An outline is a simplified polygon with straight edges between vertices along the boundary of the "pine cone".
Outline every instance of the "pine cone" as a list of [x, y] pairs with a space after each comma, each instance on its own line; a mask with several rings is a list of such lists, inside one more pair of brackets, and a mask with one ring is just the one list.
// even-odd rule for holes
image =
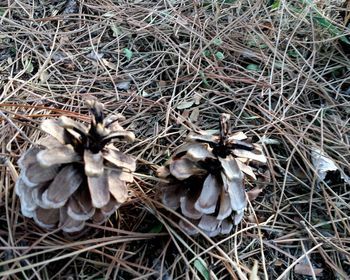
[[[227, 234], [242, 220], [247, 202], [244, 187], [244, 179], [246, 174], [256, 180], [255, 169], [249, 165], [255, 162], [266, 163], [266, 158], [262, 152], [262, 148], [256, 144], [251, 144], [246, 141], [247, 137], [243, 132], [230, 133], [229, 121], [230, 115], [222, 114], [220, 120], [220, 135], [211, 135], [204, 132], [200, 134], [189, 134], [185, 144], [179, 149], [175, 153], [165, 166], [158, 169], [158, 176], [167, 179], [169, 183], [162, 186], [162, 203], [170, 208], [175, 209], [180, 208], [183, 215], [205, 232], [208, 236], [215, 236], [219, 234]], [[181, 220], [179, 225], [189, 234], [194, 234], [198, 231], [188, 223]]]
[[42, 227], [49, 229], [59, 226], [66, 232], [74, 232], [79, 231], [84, 227], [85, 221], [91, 219], [95, 223], [103, 223], [128, 197], [127, 183], [134, 181], [132, 173], [136, 168], [136, 162], [132, 157], [121, 152], [110, 143], [114, 139], [132, 142], [135, 137], [133, 133], [123, 129], [118, 122], [122, 118], [120, 115], [104, 119], [103, 104], [93, 101], [88, 101], [92, 115], [92, 119], [89, 127], [64, 116], [56, 120], [44, 120], [40, 128], [51, 136], [40, 139], [37, 146], [31, 148], [21, 156], [18, 162], [21, 172], [16, 184], [16, 192], [21, 202], [21, 210], [24, 216], [32, 218]]

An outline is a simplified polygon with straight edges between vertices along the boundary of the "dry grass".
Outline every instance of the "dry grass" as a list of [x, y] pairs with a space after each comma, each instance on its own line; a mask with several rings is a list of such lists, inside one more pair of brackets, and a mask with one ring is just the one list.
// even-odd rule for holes
[[[10, 279], [247, 279], [252, 276], [253, 266], [257, 260], [259, 279], [349, 279], [350, 271], [350, 188], [335, 172], [320, 183], [310, 157], [312, 147], [326, 152], [348, 175], [350, 166], [349, 107], [350, 81], [349, 32], [350, 5], [342, 1], [283, 1], [274, 8], [270, 5], [279, 1], [116, 1], [108, 0], [30, 1], [2, 1], [0, 24], [0, 136], [2, 164], [0, 170], [0, 276]], [[124, 125], [135, 132], [137, 140], [133, 145], [122, 147], [139, 159], [137, 180], [132, 187], [133, 196], [108, 223], [102, 226], [91, 225], [79, 236], [68, 236], [59, 231], [45, 232], [19, 212], [19, 202], [13, 191], [15, 175], [13, 168], [19, 156], [41, 135], [37, 125], [42, 119], [66, 115], [87, 122], [83, 100], [93, 95], [104, 103], [108, 111], [123, 113], [127, 118]], [[218, 115], [223, 112], [231, 113], [235, 129], [245, 131], [256, 140], [262, 140], [271, 173], [271, 181], [267, 183], [247, 183], [248, 190], [257, 185], [264, 190], [249, 207], [244, 220], [231, 235], [213, 239], [204, 236], [188, 237], [177, 228], [178, 214], [164, 208], [157, 200], [157, 181], [152, 170], [165, 161], [190, 129], [218, 129]], [[311, 276], [295, 273], [297, 263], [304, 263]], [[122, 90], [122, 82], [130, 83], [127, 90]]]

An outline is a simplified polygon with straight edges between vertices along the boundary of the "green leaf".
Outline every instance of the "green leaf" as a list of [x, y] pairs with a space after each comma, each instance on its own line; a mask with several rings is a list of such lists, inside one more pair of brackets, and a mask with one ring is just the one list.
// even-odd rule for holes
[[221, 3], [224, 4], [232, 4], [236, 2], [236, 0], [222, 0]]
[[113, 37], [117, 37], [123, 34], [123, 32], [121, 28], [115, 23], [112, 23], [110, 27], [113, 32]]
[[218, 46], [222, 45], [222, 41], [221, 38], [216, 38], [213, 40], [213, 44], [217, 46]]
[[271, 6], [271, 10], [275, 10], [279, 9], [281, 2], [280, 4], [280, 0], [275, 0]]
[[298, 57], [298, 53], [294, 50], [291, 50], [287, 52], [288, 56], [296, 58]]
[[209, 50], [204, 50], [203, 52], [203, 56], [208, 57], [212, 54], [211, 53]]
[[259, 66], [256, 64], [251, 64], [247, 65], [246, 69], [250, 71], [258, 71], [259, 70]]
[[150, 233], [159, 233], [161, 232], [163, 228], [163, 224], [162, 223], [158, 223], [158, 224], [151, 228], [149, 232]]
[[194, 261], [194, 265], [195, 267], [204, 278], [204, 279], [209, 280], [211, 279], [210, 274], [208, 269], [204, 263], [205, 262], [201, 259], [197, 259]]
[[199, 73], [202, 79], [202, 81], [207, 87], [211, 87], [210, 86], [206, 77], [203, 71], [200, 71]]
[[1, 7], [0, 8], [0, 16], [3, 16], [5, 13], [5, 9]]
[[350, 45], [350, 42], [341, 30], [340, 30], [327, 19], [322, 16], [313, 16], [314, 20], [321, 26], [325, 28], [334, 36], [340, 36], [339, 39], [345, 43]]
[[32, 73], [34, 69], [34, 67], [31, 61], [31, 59], [26, 59], [24, 62], [24, 68], [26, 73]]
[[128, 60], [130, 61], [133, 55], [133, 53], [130, 49], [126, 48], [124, 48], [123, 51]]
[[220, 60], [223, 60], [224, 58], [224, 54], [221, 52], [219, 51], [215, 53], [216, 58]]

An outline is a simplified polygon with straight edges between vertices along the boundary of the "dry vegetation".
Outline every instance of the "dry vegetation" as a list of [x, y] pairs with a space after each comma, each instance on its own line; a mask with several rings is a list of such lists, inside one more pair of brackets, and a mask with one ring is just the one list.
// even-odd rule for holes
[[[343, 1], [255, 1], [251, 0], [165, 1], [121, 1], [103, 0], [33, 1], [2, 1], [0, 12], [0, 119], [1, 123], [0, 208], [0, 276], [6, 279], [257, 279], [256, 274], [262, 279], [347, 279], [350, 274], [350, 187], [341, 177], [350, 171], [349, 103], [350, 99], [350, 41], [349, 31], [350, 5]], [[81, 121], [89, 120], [83, 100], [92, 95], [102, 101], [109, 112], [124, 114], [127, 118], [123, 126], [135, 132], [137, 139], [134, 144], [120, 147], [138, 158], [138, 168], [130, 200], [103, 226], [90, 225], [79, 235], [67, 235], [60, 231], [46, 232], [19, 213], [19, 202], [13, 191], [18, 157], [42, 134], [38, 128], [40, 120], [65, 115]], [[243, 221], [229, 236], [211, 238], [201, 235], [190, 238], [177, 227], [178, 214], [163, 207], [158, 200], [157, 181], [154, 172], [182, 142], [190, 129], [218, 129], [218, 116], [223, 112], [231, 114], [234, 130], [241, 130], [263, 144], [271, 174], [270, 182], [246, 183], [247, 190], [257, 187], [264, 189], [249, 206]], [[311, 154], [314, 149], [320, 149], [333, 159], [339, 170], [331, 172], [321, 181], [316, 166], [312, 164]]]

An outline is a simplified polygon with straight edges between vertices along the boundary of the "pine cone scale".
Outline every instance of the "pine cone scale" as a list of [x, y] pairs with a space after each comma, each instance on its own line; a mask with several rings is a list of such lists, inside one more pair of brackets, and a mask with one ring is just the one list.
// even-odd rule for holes
[[92, 205], [96, 208], [100, 208], [108, 204], [110, 197], [109, 189], [108, 184], [108, 177], [107, 172], [105, 172], [101, 175], [96, 177], [88, 177], [88, 185], [92, 201]]
[[84, 221], [89, 219], [94, 215], [95, 209], [92, 205], [91, 201], [84, 199], [82, 196], [74, 195], [69, 198], [69, 199], [67, 211], [67, 214], [72, 218], [79, 221]]
[[77, 162], [82, 160], [82, 158], [76, 153], [71, 145], [61, 145], [61, 146], [49, 149], [41, 150], [36, 156], [37, 161], [39, 162], [40, 166], [45, 168], [56, 165], [60, 164], [64, 164], [68, 163]]
[[33, 217], [37, 224], [39, 224], [41, 227], [49, 229], [54, 227], [57, 222], [58, 222], [59, 218], [59, 209], [49, 209], [37, 208], [35, 212]]
[[211, 214], [215, 212], [216, 207], [217, 203], [220, 193], [221, 188], [217, 179], [214, 175], [210, 174], [206, 177], [206, 178], [203, 184], [203, 187], [200, 195], [198, 199], [195, 203], [194, 207], [196, 210], [205, 214]]
[[51, 208], [58, 208], [63, 206], [71, 195], [78, 189], [83, 180], [83, 177], [73, 165], [68, 165], [61, 169], [57, 175], [42, 196], [43, 202]]
[[219, 220], [223, 220], [230, 216], [232, 212], [230, 196], [229, 195], [226, 191], [222, 191], [220, 195], [220, 205], [219, 212], [217, 218]]
[[244, 189], [243, 182], [242, 180], [235, 180], [237, 179], [230, 180], [224, 175], [222, 174], [223, 185], [229, 196], [232, 210], [236, 211], [240, 211], [246, 207], [247, 202]]
[[184, 180], [192, 176], [193, 175], [198, 175], [205, 174], [206, 171], [198, 166], [195, 162], [192, 161], [187, 158], [180, 158], [182, 159], [177, 159], [173, 161], [170, 165], [170, 173], [178, 179], [180, 180]]
[[62, 127], [59, 125], [57, 120], [55, 120], [47, 119], [42, 122], [40, 127], [43, 131], [47, 133], [57, 140], [57, 141], [63, 145], [66, 144], [71, 144], [67, 131]]
[[202, 213], [195, 209], [194, 205], [196, 200], [190, 197], [184, 196], [183, 195], [180, 199], [180, 205], [182, 213], [187, 217], [191, 218], [192, 219], [198, 219], [202, 217], [203, 213]]
[[94, 177], [101, 176], [103, 173], [104, 169], [102, 152], [94, 153], [88, 150], [84, 150], [84, 160], [85, 166], [84, 164], [85, 172], [86, 176], [90, 177]]
[[110, 175], [109, 173], [108, 182], [109, 190], [112, 195], [116, 200], [119, 203], [124, 203], [126, 200], [128, 196], [128, 192], [126, 184], [126, 182], [120, 179], [119, 173], [114, 171], [111, 171]]
[[124, 168], [132, 172], [135, 171], [136, 167], [136, 164], [134, 160], [129, 156], [113, 149], [109, 149], [108, 151], [104, 153], [103, 157], [108, 161], [117, 167], [122, 168]]

